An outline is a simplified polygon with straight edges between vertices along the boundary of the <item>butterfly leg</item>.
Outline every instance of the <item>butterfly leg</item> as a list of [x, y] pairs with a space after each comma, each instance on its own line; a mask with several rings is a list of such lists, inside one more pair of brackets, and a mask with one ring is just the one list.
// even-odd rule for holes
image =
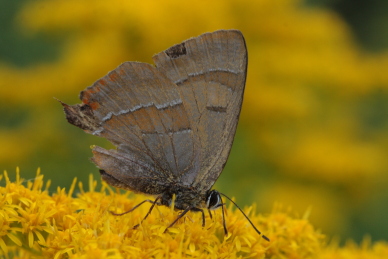
[[116, 216], [120, 216], [124, 215], [133, 211], [140, 206], [146, 202], [154, 203], [154, 201], [150, 200], [146, 199], [148, 200], [145, 200], [138, 204], [136, 206], [129, 210], [125, 212], [121, 213], [115, 213], [111, 211], [110, 212], [111, 214]]
[[196, 211], [200, 211], [202, 214], [202, 227], [205, 227], [205, 214], [203, 210], [199, 208], [193, 208], [190, 210]]
[[[196, 208], [192, 208], [189, 210], [196, 211], [200, 211], [202, 214], [202, 227], [205, 227], [205, 214], [203, 210], [204, 209]], [[209, 212], [210, 214], [210, 209]]]
[[167, 230], [167, 229], [171, 227], [181, 218], [189, 211], [193, 208], [188, 207], [180, 214], [179, 214], [177, 218], [165, 229], [164, 234]]
[[145, 200], [138, 204], [134, 207], [128, 211], [127, 211], [123, 213], [115, 213], [111, 211], [110, 212], [111, 214], [116, 216], [120, 216], [124, 215], [133, 211], [140, 206], [146, 202], [148, 202], [152, 203], [152, 205], [149, 210], [145, 217], [141, 220], [140, 224], [135, 225], [133, 228], [134, 229], [138, 228], [141, 223], [149, 216], [155, 205], [160, 204], [158, 203], [157, 203], [160, 198], [161, 197], [157, 197], [154, 201], [150, 200]]
[[[223, 224], [225, 235], [229, 234], [228, 233], [226, 226], [225, 215], [224, 209], [225, 203], [220, 203], [222, 204], [218, 205], [222, 207], [222, 210]], [[208, 209], [209, 214], [211, 219], [212, 219], [212, 215], [210, 209]]]
[[146, 200], [144, 201], [135, 207], [137, 207], [141, 205], [141, 204], [147, 201], [149, 201], [153, 203], [146, 215], [141, 221], [141, 222], [133, 227], [133, 229], [137, 229], [142, 223], [150, 214], [155, 206], [155, 205], [159, 204], [157, 203], [159, 199], [161, 199], [160, 195], [159, 197], [156, 198], [155, 201]]
[[225, 217], [225, 211], [224, 213], [225, 208], [224, 210], [225, 205], [223, 202], [221, 206], [222, 206], [222, 212], [223, 222], [224, 232], [226, 236], [228, 233], [226, 226]]
[[189, 211], [191, 210], [194, 211], [200, 211], [202, 214], [202, 227], [206, 226], [205, 225], [205, 214], [203, 210], [199, 208], [192, 208], [188, 207], [180, 214], [179, 214], [177, 218], [168, 226], [164, 232], [164, 234], [167, 230], [167, 229], [171, 227], [181, 218]]
[[[203, 210], [202, 209], [198, 209], [202, 214], [202, 227], [205, 227], [205, 214]], [[210, 209], [209, 212], [210, 214]]]
[[211, 219], [212, 219], [212, 214], [209, 208], [208, 211], [208, 212]]

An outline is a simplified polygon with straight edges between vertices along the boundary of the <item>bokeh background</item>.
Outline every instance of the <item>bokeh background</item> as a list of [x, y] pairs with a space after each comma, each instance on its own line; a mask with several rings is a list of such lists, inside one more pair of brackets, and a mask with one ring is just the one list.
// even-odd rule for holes
[[39, 1], [17, 0], [0, 0], [0, 167], [14, 176], [16, 166], [20, 167], [23, 178], [33, 178], [39, 166], [46, 179], [52, 179], [52, 189], [69, 187], [74, 176], [86, 183], [89, 173], [98, 174], [97, 169], [88, 159], [91, 155], [90, 145], [111, 146], [107, 141], [87, 134], [66, 122], [61, 106], [53, 97], [71, 104], [79, 103], [78, 93], [124, 61], [151, 62], [152, 55], [186, 39], [210, 31], [235, 28], [242, 31], [246, 38], [249, 56], [248, 77], [241, 118], [230, 159], [215, 187], [230, 196], [234, 196], [241, 207], [256, 202], [259, 213], [270, 213], [275, 201], [293, 209], [295, 216], [301, 216], [310, 208], [310, 218], [313, 224], [331, 237], [350, 238], [358, 241], [368, 234], [375, 240], [388, 239], [388, 50], [388, 1], [334, 0], [330, 1], [272, 0], [155, 1], [147, 0], [45, 0]]

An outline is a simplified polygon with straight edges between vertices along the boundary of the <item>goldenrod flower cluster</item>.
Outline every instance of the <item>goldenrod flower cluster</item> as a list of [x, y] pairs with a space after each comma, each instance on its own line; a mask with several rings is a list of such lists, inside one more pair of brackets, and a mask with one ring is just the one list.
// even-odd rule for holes
[[[388, 225], [381, 215], [381, 204], [386, 204], [387, 162], [388, 125], [386, 118], [388, 99], [388, 51], [377, 53], [364, 51], [356, 41], [352, 30], [338, 14], [320, 6], [306, 6], [305, 2], [318, 2], [297, 0], [214, 0], [210, 1], [146, 0], [111, 0], [107, 1], [85, 0], [36, 0], [32, 1], [3, 1], [9, 6], [18, 7], [13, 17], [3, 18], [13, 24], [0, 37], [2, 44], [18, 36], [22, 40], [2, 49], [16, 58], [11, 62], [0, 55], [0, 144], [0, 163], [2, 168], [13, 168], [16, 163], [32, 173], [37, 164], [46, 167], [45, 175], [58, 185], [70, 186], [73, 176], [66, 171], [89, 171], [93, 165], [82, 163], [91, 153], [86, 147], [92, 144], [107, 147], [106, 143], [85, 134], [67, 123], [60, 106], [53, 97], [72, 104], [79, 103], [78, 93], [123, 62], [128, 61], [152, 62], [152, 55], [191, 37], [221, 29], [238, 29], [243, 32], [248, 50], [248, 74], [243, 106], [236, 138], [228, 164], [218, 184], [223, 186], [232, 181], [234, 168], [238, 168], [240, 180], [233, 183], [235, 189], [231, 194], [239, 195], [240, 203], [248, 184], [260, 180], [258, 188], [250, 188], [249, 194], [257, 203], [261, 211], [269, 211], [276, 200], [291, 205], [294, 210], [303, 211], [310, 205], [314, 205], [310, 220], [327, 233], [359, 238], [361, 231], [387, 231]], [[56, 49], [56, 56], [49, 51], [38, 51], [29, 41], [40, 38], [39, 43]], [[18, 57], [31, 61], [26, 66], [17, 66]], [[9, 16], [13, 10], [2, 8]], [[385, 32], [381, 23], [381, 36]]]
[[123, 216], [115, 216], [110, 213], [111, 209], [117, 212], [127, 211], [145, 198], [141, 195], [133, 195], [128, 192], [124, 193], [116, 192], [108, 186], [103, 184], [99, 191], [96, 187], [97, 181], [90, 177], [88, 190], [84, 190], [82, 183], [74, 180], [68, 191], [58, 188], [56, 192], [51, 194], [47, 191], [51, 181], [44, 182], [39, 170], [35, 178], [29, 181], [22, 180], [17, 169], [16, 179], [13, 183], [6, 172], [0, 176], [2, 187], [0, 187], [0, 258], [7, 258], [388, 258], [388, 245], [384, 243], [371, 244], [366, 241], [361, 247], [351, 244], [344, 248], [326, 245], [326, 238], [308, 222], [307, 214], [301, 218], [293, 218], [278, 205], [270, 215], [263, 216], [254, 213], [254, 206], [244, 209], [257, 227], [271, 239], [270, 243], [256, 233], [239, 211], [229, 206], [227, 210], [227, 221], [228, 235], [224, 235], [220, 213], [211, 219], [206, 217], [206, 227], [201, 227], [201, 215], [197, 213], [190, 213], [165, 232], [167, 226], [180, 213], [166, 207], [158, 207], [136, 230], [132, 227], [139, 223], [148, 210], [147, 206], [143, 206], [134, 211]]

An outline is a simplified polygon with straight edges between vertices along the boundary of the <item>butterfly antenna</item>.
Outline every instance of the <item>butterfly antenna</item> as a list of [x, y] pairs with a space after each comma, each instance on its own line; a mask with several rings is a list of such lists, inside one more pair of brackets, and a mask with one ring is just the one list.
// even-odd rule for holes
[[255, 226], [249, 218], [239, 206], [230, 198], [224, 194], [223, 193], [219, 193], [222, 195], [234, 204], [241, 212], [249, 222], [258, 234], [262, 236], [262, 238], [268, 241], [270, 241], [270, 240], [267, 236], [263, 235], [262, 234]]

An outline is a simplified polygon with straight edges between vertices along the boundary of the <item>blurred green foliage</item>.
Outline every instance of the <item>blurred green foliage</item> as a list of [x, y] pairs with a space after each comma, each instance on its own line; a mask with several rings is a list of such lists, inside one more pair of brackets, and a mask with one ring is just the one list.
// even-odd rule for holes
[[[374, 11], [355, 10], [352, 1], [333, 1], [327, 5], [339, 11], [348, 9], [338, 3], [352, 7], [352, 15], [342, 12], [352, 29], [339, 14], [324, 8], [323, 1], [310, 1], [306, 3], [295, 0], [225, 1], [217, 0], [209, 2], [191, 1], [125, 1], [121, 0], [103, 1], [52, 0], [38, 1], [2, 1], [0, 11], [0, 166], [11, 174], [20, 165], [23, 178], [34, 177], [36, 168], [41, 167], [46, 178], [52, 179], [52, 186], [68, 187], [75, 176], [86, 183], [89, 172], [97, 173], [97, 168], [87, 159], [91, 156], [90, 145], [112, 146], [106, 141], [86, 134], [66, 122], [61, 107], [52, 97], [56, 97], [70, 104], [78, 103], [78, 93], [124, 61], [151, 62], [152, 55], [186, 39], [208, 31], [234, 28], [243, 31], [247, 42], [249, 58], [248, 79], [240, 124], [229, 161], [216, 186], [221, 191], [235, 197], [241, 206], [256, 201], [261, 212], [269, 211], [275, 201], [294, 208], [302, 214], [311, 206], [311, 221], [327, 233], [359, 240], [367, 233], [374, 239], [388, 239], [387, 205], [388, 137], [388, 57], [386, 49], [386, 18], [377, 15]], [[367, 10], [388, 9], [386, 4], [372, 2]]]

